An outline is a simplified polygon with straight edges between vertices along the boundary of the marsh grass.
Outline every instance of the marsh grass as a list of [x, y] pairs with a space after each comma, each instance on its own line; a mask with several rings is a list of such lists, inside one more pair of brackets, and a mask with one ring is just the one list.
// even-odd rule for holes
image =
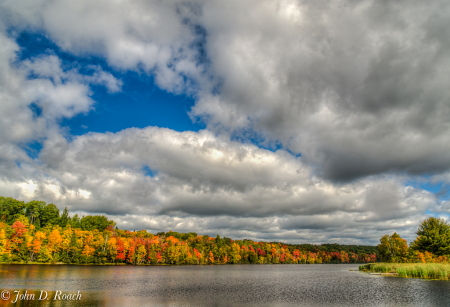
[[397, 273], [401, 277], [426, 278], [431, 279], [448, 280], [450, 273], [450, 264], [446, 263], [380, 263], [376, 264], [367, 264], [359, 266], [359, 270], [369, 272], [392, 273]]

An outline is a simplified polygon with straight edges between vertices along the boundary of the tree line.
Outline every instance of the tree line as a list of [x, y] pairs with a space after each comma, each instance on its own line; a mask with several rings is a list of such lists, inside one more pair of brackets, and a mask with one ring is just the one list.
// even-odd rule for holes
[[104, 216], [70, 216], [66, 207], [61, 214], [58, 206], [40, 201], [31, 201], [27, 203], [8, 197], [0, 197], [0, 262], [26, 262], [84, 264], [231, 264], [243, 263], [248, 264], [353, 263], [368, 263], [377, 261], [376, 247], [370, 246], [327, 244], [320, 245], [302, 244], [286, 244], [278, 242], [257, 242], [245, 239], [235, 240], [226, 237], [202, 235], [196, 233], [160, 232], [156, 234], [150, 233], [145, 230], [133, 231], [118, 229], [113, 221]]
[[416, 233], [417, 238], [408, 245], [406, 240], [402, 239], [396, 232], [391, 235], [384, 235], [380, 240], [380, 244], [377, 246], [380, 256], [384, 262], [397, 263], [447, 263], [450, 258], [450, 225], [442, 218], [431, 217], [421, 222]]

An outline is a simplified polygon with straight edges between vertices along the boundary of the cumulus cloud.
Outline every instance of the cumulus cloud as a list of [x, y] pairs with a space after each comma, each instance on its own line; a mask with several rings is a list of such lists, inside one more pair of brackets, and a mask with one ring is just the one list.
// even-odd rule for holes
[[[450, 6], [445, 0], [428, 3], [332, 0], [325, 4], [315, 1], [140, 1], [115, 2], [107, 1], [15, 0], [0, 3], [0, 38], [0, 154], [1, 192], [26, 198], [38, 197], [65, 204], [75, 211], [108, 213], [124, 226], [134, 224], [148, 229], [227, 230], [230, 235], [291, 240], [314, 238], [347, 242], [374, 242], [385, 231], [396, 229], [411, 230], [428, 212], [450, 213], [448, 202], [439, 202], [431, 193], [405, 185], [406, 179], [425, 174], [437, 175], [432, 179], [448, 182], [450, 167], [449, 86]], [[196, 102], [190, 113], [191, 119], [205, 121], [208, 130], [197, 132], [179, 132], [151, 127], [144, 129], [129, 129], [113, 134], [87, 134], [68, 141], [61, 132], [57, 120], [92, 111], [91, 85], [104, 85], [110, 93], [121, 91], [122, 82], [99, 67], [91, 66], [85, 74], [75, 65], [68, 67], [55, 55], [50, 53], [17, 63], [16, 54], [20, 51], [12, 34], [6, 34], [12, 27], [17, 33], [24, 30], [41, 31], [64, 51], [80, 57], [95, 55], [103, 58], [116, 71], [134, 70], [154, 76], [157, 86], [170, 92], [193, 96]], [[32, 160], [23, 150], [24, 144], [35, 140], [46, 141], [38, 159]], [[244, 142], [249, 135], [269, 144], [278, 143], [285, 149], [272, 152]], [[38, 108], [42, 114], [37, 115], [30, 106]], [[230, 141], [230, 135], [244, 143]]]
[[[33, 195], [36, 184], [26, 178], [40, 171], [34, 167], [39, 166], [39, 162], [34, 161], [27, 155], [26, 151], [33, 142], [60, 137], [61, 130], [58, 123], [61, 118], [69, 118], [81, 113], [85, 113], [91, 110], [95, 102], [91, 98], [90, 85], [95, 84], [104, 85], [111, 92], [120, 91], [121, 81], [97, 67], [91, 67], [91, 74], [82, 74], [75, 68], [66, 69], [58, 57], [50, 54], [22, 61], [18, 61], [19, 48], [15, 41], [2, 32], [0, 36], [0, 101], [0, 177], [5, 180], [4, 195], [19, 195], [23, 189], [26, 196]], [[8, 180], [21, 180], [23, 181], [14, 187], [8, 184]], [[41, 173], [42, 178], [45, 178], [45, 173]]]
[[[273, 152], [253, 145], [234, 142], [205, 130], [198, 132], [178, 132], [163, 128], [150, 127], [143, 129], [134, 128], [107, 134], [92, 133], [80, 136], [70, 142], [59, 136], [46, 141], [39, 157], [40, 166], [33, 166], [46, 176], [30, 174], [25, 184], [21, 181], [5, 183], [18, 189], [21, 198], [39, 198], [58, 203], [64, 203], [72, 210], [91, 213], [105, 213], [113, 217], [121, 226], [129, 228], [166, 229], [191, 231], [222, 232], [255, 238], [275, 239], [280, 233], [291, 232], [289, 238], [298, 240], [314, 234], [321, 238], [337, 240], [333, 236], [336, 230], [348, 232], [341, 236], [340, 242], [366, 242], [367, 238], [362, 233], [366, 230], [379, 236], [384, 229], [379, 229], [379, 224], [388, 223], [398, 224], [400, 228], [411, 227], [408, 221], [414, 221], [414, 227], [428, 209], [435, 210], [437, 205], [433, 194], [422, 190], [403, 186], [400, 178], [378, 177], [338, 186], [314, 175], [311, 167], [304, 163], [300, 157], [295, 157], [283, 150]], [[153, 176], [149, 176], [145, 169], [153, 170]]]
[[[0, 134], [1, 144], [26, 142], [44, 137], [50, 126], [55, 124], [57, 120], [64, 117], [69, 118], [81, 113], [86, 113], [92, 109], [94, 102], [91, 98], [90, 84], [104, 85], [111, 92], [116, 92], [120, 90], [122, 83], [109, 73], [105, 72], [99, 67], [91, 67], [92, 74], [86, 75], [82, 74], [75, 68], [67, 70], [63, 69], [61, 60], [56, 55], [48, 55], [17, 62], [17, 54], [20, 50], [14, 40], [1, 33], [0, 40], [3, 47], [0, 56], [0, 64], [2, 68], [0, 74], [2, 103], [0, 107], [2, 115]], [[41, 114], [35, 114], [31, 108], [32, 104], [39, 109]]]
[[62, 48], [75, 54], [97, 54], [105, 57], [111, 65], [124, 69], [143, 70], [154, 75], [158, 86], [176, 93], [190, 93], [198, 98], [191, 115], [207, 121], [210, 129], [224, 129], [235, 133], [250, 128], [263, 134], [268, 141], [278, 141], [291, 150], [299, 153], [326, 178], [340, 181], [393, 171], [413, 174], [436, 173], [449, 169], [448, 146], [449, 89], [448, 84], [450, 57], [448, 53], [449, 5], [445, 0], [428, 4], [405, 1], [385, 2], [367, 0], [358, 2], [337, 0], [324, 4], [313, 1], [226, 1], [173, 1], [169, 2], [149, 1], [113, 2], [107, 1], [39, 1], [3, 2], [3, 17], [8, 23], [17, 27], [30, 26], [45, 31]]
[[450, 57], [447, 51], [448, 41], [448, 19], [443, 18], [448, 12], [448, 5], [443, 2], [432, 5], [417, 5], [403, 1], [392, 3], [373, 1], [334, 1], [324, 4], [313, 1], [280, 1], [257, 4], [245, 2], [237, 13], [237, 3], [224, 6], [220, 11], [213, 5], [207, 6], [201, 19], [210, 33], [207, 50], [214, 63], [214, 72], [225, 80], [220, 94], [211, 105], [207, 96], [200, 100], [192, 112], [197, 115], [207, 114], [213, 123], [236, 128], [251, 122], [270, 138], [279, 140], [293, 151], [298, 152], [325, 177], [334, 180], [349, 180], [367, 175], [393, 171], [417, 174], [442, 171], [449, 168], [447, 119], [449, 114], [448, 67]]
[[69, 3], [65, 1], [49, 1], [45, 0], [33, 1], [3, 2], [3, 18], [8, 24], [20, 29], [28, 27], [45, 31], [63, 50], [78, 55], [94, 54], [106, 58], [111, 65], [119, 69], [143, 70], [154, 74], [156, 82], [161, 88], [178, 93], [191, 91], [192, 82], [202, 79], [203, 68], [197, 62], [199, 57], [196, 46], [198, 42], [199, 30], [193, 22], [201, 12], [200, 6], [182, 1], [169, 2], [136, 0], [131, 2], [89, 1], [77, 1], [77, 3]]

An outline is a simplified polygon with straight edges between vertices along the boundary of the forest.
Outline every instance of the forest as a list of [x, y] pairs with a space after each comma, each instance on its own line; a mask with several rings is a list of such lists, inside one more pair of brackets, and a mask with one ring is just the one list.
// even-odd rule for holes
[[114, 221], [100, 215], [80, 217], [76, 214], [71, 217], [66, 207], [62, 213], [56, 205], [34, 200], [27, 203], [8, 197], [0, 197], [0, 263], [55, 263], [78, 264], [110, 264], [155, 265], [204, 264], [310, 264], [333, 263], [374, 263], [377, 259], [377, 248], [373, 246], [326, 244], [319, 245], [305, 244], [288, 244], [277, 242], [257, 242], [245, 239], [235, 240], [226, 237], [202, 235], [192, 232], [188, 233], [168, 232], [149, 233], [145, 230], [134, 231], [118, 229]]

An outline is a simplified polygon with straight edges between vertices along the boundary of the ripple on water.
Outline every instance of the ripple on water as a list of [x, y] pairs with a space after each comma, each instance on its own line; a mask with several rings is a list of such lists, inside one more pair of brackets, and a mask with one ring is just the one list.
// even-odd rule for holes
[[[450, 282], [373, 276], [348, 269], [357, 269], [357, 265], [324, 265], [233, 265], [211, 266], [86, 266], [40, 265], [0, 265], [0, 289], [31, 291], [45, 290], [52, 294], [57, 290], [71, 292], [80, 290], [83, 296], [82, 304], [73, 302], [65, 305], [102, 306], [281, 306], [449, 306], [450, 298]], [[3, 300], [0, 305], [8, 305]]]

